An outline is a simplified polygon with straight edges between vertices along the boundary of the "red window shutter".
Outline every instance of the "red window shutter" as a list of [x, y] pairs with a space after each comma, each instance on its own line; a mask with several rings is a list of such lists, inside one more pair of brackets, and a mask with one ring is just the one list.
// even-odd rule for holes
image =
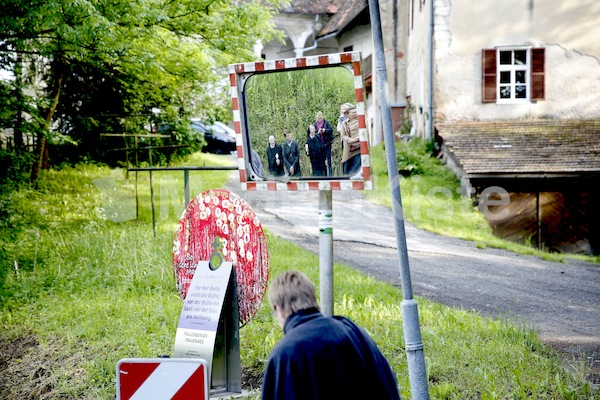
[[482, 102], [487, 103], [492, 102], [496, 102], [497, 98], [496, 87], [497, 89], [496, 49], [482, 49]]
[[531, 48], [531, 101], [545, 100], [545, 48]]

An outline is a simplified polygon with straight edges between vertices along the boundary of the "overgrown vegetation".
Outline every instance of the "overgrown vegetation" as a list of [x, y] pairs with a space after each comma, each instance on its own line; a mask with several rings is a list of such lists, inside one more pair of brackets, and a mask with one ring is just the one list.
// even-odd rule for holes
[[[157, 193], [157, 237], [153, 237], [149, 204], [148, 174], [139, 173], [140, 211], [136, 222], [133, 176], [127, 177], [123, 170], [84, 165], [59, 171], [49, 170], [43, 174], [37, 190], [27, 187], [1, 192], [0, 242], [2, 254], [0, 269], [0, 399], [112, 399], [115, 395], [115, 364], [123, 357], [153, 357], [172, 353], [176, 327], [182, 303], [177, 294], [171, 267], [171, 252], [175, 225], [181, 213], [183, 193], [182, 173], [169, 172], [155, 173], [153, 177]], [[446, 307], [418, 298], [432, 399], [600, 399], [600, 391], [586, 383], [586, 366], [577, 364], [574, 371], [564, 369], [559, 358], [539, 341], [535, 333], [519, 326], [518, 321], [483, 318], [473, 312]], [[368, 330], [390, 361], [397, 374], [403, 398], [410, 398], [400, 308], [401, 290], [367, 277], [347, 266], [335, 264], [336, 312], [350, 317]], [[282, 335], [265, 302], [255, 318], [241, 330], [242, 361], [247, 388], [257, 388], [269, 352]], [[272, 274], [277, 274], [292, 265], [304, 271], [318, 284], [318, 257], [272, 235], [268, 235]], [[193, 193], [225, 185], [229, 172], [191, 173]], [[203, 156], [192, 161], [195, 165], [233, 162], [229, 156]], [[406, 201], [407, 214], [413, 213], [416, 205]]]

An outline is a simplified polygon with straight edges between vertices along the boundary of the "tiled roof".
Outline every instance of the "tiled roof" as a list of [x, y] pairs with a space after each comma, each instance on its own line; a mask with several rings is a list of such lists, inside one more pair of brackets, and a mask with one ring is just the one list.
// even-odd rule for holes
[[288, 13], [292, 13], [309, 14], [313, 15], [318, 14], [333, 14], [337, 13], [338, 9], [344, 2], [344, 0], [291, 0], [290, 3], [280, 9], [281, 12]]
[[346, 0], [339, 3], [339, 8], [336, 13], [319, 32], [319, 36], [323, 36], [330, 33], [335, 32], [345, 27], [367, 7], [367, 0]]
[[514, 121], [485, 121], [452, 122], [436, 124], [449, 156], [453, 158], [466, 174], [545, 174], [600, 173], [600, 120], [562, 120]]

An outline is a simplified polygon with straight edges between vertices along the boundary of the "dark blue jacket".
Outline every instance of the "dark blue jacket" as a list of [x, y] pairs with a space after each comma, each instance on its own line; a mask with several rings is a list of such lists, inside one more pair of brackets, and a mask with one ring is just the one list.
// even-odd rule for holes
[[[334, 140], [334, 136], [333, 134], [334, 130], [332, 125], [328, 120], [324, 119], [324, 122], [322, 128], [324, 128], [324, 130], [323, 134], [320, 134], [316, 122], [312, 124], [315, 128], [316, 135], [321, 137], [324, 146], [328, 146], [331, 145]], [[311, 130], [307, 129], [307, 138], [309, 137], [310, 131]]]
[[307, 309], [293, 314], [287, 319], [284, 327], [285, 337], [276, 345], [269, 358], [263, 383], [262, 400], [285, 400], [354, 399], [359, 400], [374, 399], [383, 400], [400, 398], [395, 377], [388, 363], [371, 338], [360, 328], [348, 319], [340, 316], [325, 317], [316, 309]]

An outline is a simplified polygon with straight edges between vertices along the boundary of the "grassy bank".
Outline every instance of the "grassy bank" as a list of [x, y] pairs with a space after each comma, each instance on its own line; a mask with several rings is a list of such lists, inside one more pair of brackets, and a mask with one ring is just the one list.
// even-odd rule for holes
[[[115, 364], [123, 357], [154, 357], [172, 353], [176, 327], [181, 307], [171, 268], [171, 252], [175, 224], [180, 216], [183, 197], [183, 173], [162, 172], [153, 174], [155, 187], [157, 234], [154, 238], [151, 221], [148, 173], [139, 173], [140, 219], [135, 221], [135, 185], [131, 176], [127, 180], [123, 172], [100, 167], [84, 166], [72, 169], [45, 172], [37, 190], [27, 188], [2, 194], [0, 289], [0, 399], [112, 399], [115, 395]], [[520, 328], [511, 321], [483, 318], [469, 311], [449, 308], [418, 298], [431, 395], [432, 399], [600, 399], [600, 393], [585, 381], [585, 366], [577, 364], [573, 371], [563, 369], [561, 360], [540, 342], [534, 332]], [[382, 349], [397, 374], [403, 398], [410, 398], [400, 307], [401, 294], [398, 289], [369, 278], [346, 266], [335, 264], [335, 312], [348, 316], [367, 329]], [[282, 336], [267, 305], [263, 304], [257, 317], [241, 330], [242, 364], [248, 384], [258, 382], [270, 350]], [[318, 284], [318, 257], [268, 234], [272, 274], [276, 275], [291, 265], [304, 271]], [[192, 173], [192, 193], [223, 186], [230, 172]], [[231, 163], [230, 158], [202, 155], [192, 163]]]

